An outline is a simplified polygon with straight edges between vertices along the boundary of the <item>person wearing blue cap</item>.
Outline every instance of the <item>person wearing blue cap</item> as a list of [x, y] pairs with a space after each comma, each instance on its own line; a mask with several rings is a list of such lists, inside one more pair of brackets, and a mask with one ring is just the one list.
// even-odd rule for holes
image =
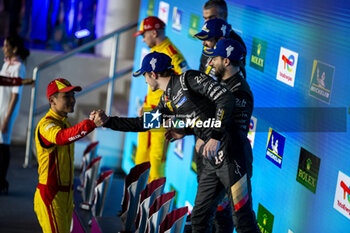
[[[201, 40], [202, 40], [204, 45], [203, 52], [201, 59], [201, 63], [200, 71], [204, 72], [214, 78], [215, 78], [215, 70], [210, 63], [212, 58], [204, 54], [205, 50], [214, 48], [218, 40], [224, 38], [228, 37], [231, 31], [231, 27], [225, 20], [218, 18], [213, 18], [207, 20], [203, 27], [201, 31], [194, 36]], [[214, 220], [213, 228], [213, 232], [220, 233], [233, 232], [234, 226], [232, 218], [232, 211], [229, 204], [228, 198], [223, 196], [226, 194], [223, 190], [222, 194], [217, 197], [218, 199], [222, 200], [217, 209]], [[199, 147], [205, 142], [197, 138], [195, 138], [196, 144], [193, 152], [193, 156], [197, 166], [197, 181], [200, 178], [203, 167], [203, 157], [198, 153]], [[205, 64], [201, 64], [204, 62], [205, 60]]]
[[[227, 21], [228, 14], [228, 10], [226, 2], [223, 0], [208, 0], [203, 6], [203, 17], [205, 21], [206, 22], [211, 19], [216, 19], [214, 18], [222, 19], [226, 21]], [[210, 59], [202, 53], [200, 61], [200, 67], [199, 69], [200, 71], [208, 73], [212, 68], [210, 64]], [[240, 43], [245, 49], [246, 51], [246, 46], [242, 38], [233, 30], [231, 30], [226, 38], [230, 38]], [[246, 73], [245, 68], [246, 61], [245, 63], [245, 55], [241, 62], [240, 66], [245, 78]], [[213, 76], [214, 72], [214, 71], [210, 72]], [[202, 48], [205, 49], [206, 47]]]
[[250, 180], [247, 174], [247, 165], [246, 156], [236, 156], [236, 154], [244, 154], [250, 145], [246, 143], [247, 138], [242, 137], [241, 133], [236, 130], [234, 122], [234, 105], [235, 97], [229, 90], [204, 73], [199, 71], [189, 70], [180, 75], [175, 75], [172, 69], [171, 60], [166, 54], [154, 52], [145, 56], [140, 69], [132, 75], [136, 77], [142, 75], [153, 91], [161, 88], [164, 92], [159, 103], [153, 111], [150, 124], [146, 123], [147, 119], [140, 117], [133, 118], [113, 117], [107, 117], [104, 111], [93, 111], [90, 115], [91, 120], [103, 121], [105, 127], [120, 131], [131, 131], [136, 132], [145, 131], [162, 122], [164, 127], [168, 121], [180, 127], [175, 129], [168, 128], [164, 138], [171, 141], [181, 138], [188, 134], [193, 134], [205, 142], [198, 152], [203, 155], [203, 170], [199, 181], [194, 208], [191, 216], [193, 233], [204, 232], [211, 232], [212, 221], [218, 201], [216, 197], [224, 189], [237, 216], [235, 224], [237, 233], [248, 232], [260, 232], [257, 226], [255, 215], [252, 206], [250, 191]]
[[[220, 39], [225, 38], [231, 38], [232, 32], [234, 32], [231, 27], [225, 20], [216, 18], [206, 21], [200, 32], [193, 36], [203, 41], [203, 45], [204, 45], [202, 54], [201, 58], [200, 71], [204, 72], [215, 78], [215, 70], [211, 64], [211, 58], [205, 55], [205, 51], [208, 49], [212, 49]], [[244, 77], [246, 77], [245, 67], [245, 59], [246, 53], [244, 53], [242, 59], [240, 63], [240, 68], [243, 73]], [[235, 40], [240, 43], [245, 50], [246, 50], [243, 40]]]
[[[215, 75], [223, 86], [224, 86], [233, 93], [235, 97], [234, 120], [236, 130], [241, 133], [242, 137], [246, 139], [249, 131], [250, 120], [253, 112], [254, 100], [250, 87], [243, 75], [240, 69], [240, 65], [242, 58], [246, 52], [241, 44], [231, 39], [221, 39], [213, 49], [209, 49], [204, 52], [206, 56], [212, 57], [212, 65], [215, 70]], [[245, 156], [247, 163], [247, 174], [250, 180], [252, 173], [252, 163], [253, 157], [251, 148], [247, 144], [245, 154], [237, 154], [237, 156]], [[237, 221], [235, 214], [233, 214], [234, 221]], [[243, 141], [248, 144], [247, 140]]]
[[[171, 57], [175, 72], [180, 74], [189, 68], [184, 57], [180, 51], [170, 40], [165, 34], [165, 23], [157, 17], [153, 16], [149, 16], [141, 22], [139, 30], [133, 36], [142, 36], [145, 43], [152, 50], [149, 52], [159, 52], [164, 53]], [[163, 136], [165, 132], [158, 131], [156, 132], [139, 132], [135, 160], [135, 164], [140, 164], [149, 161], [151, 165], [148, 182], [158, 179], [165, 176], [166, 154], [168, 146], [168, 142], [165, 141]], [[142, 106], [139, 110], [137, 114], [142, 115], [144, 111], [151, 111], [159, 102], [160, 98], [163, 93], [161, 90], [153, 91], [149, 87]]]

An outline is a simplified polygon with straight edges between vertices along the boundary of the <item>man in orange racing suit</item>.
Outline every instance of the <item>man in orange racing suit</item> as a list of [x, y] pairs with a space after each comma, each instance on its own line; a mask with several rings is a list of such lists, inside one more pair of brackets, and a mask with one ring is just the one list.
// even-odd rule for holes
[[66, 79], [57, 79], [49, 83], [47, 90], [47, 95], [50, 105], [50, 110], [39, 122], [35, 132], [35, 136], [38, 162], [39, 183], [37, 187], [34, 199], [34, 209], [40, 224], [44, 233], [51, 232], [69, 233], [70, 229], [73, 211], [73, 176], [74, 144], [73, 142], [85, 136], [97, 127], [103, 125], [91, 120], [85, 120], [72, 127], [68, 121], [67, 114], [73, 112], [75, 103], [74, 91], [81, 91], [81, 87], [77, 86], [72, 86]]
[[[140, 29], [133, 36], [143, 35], [143, 40], [151, 50], [151, 52], [158, 52], [163, 53], [171, 57], [175, 72], [179, 75], [188, 69], [187, 63], [182, 54], [165, 35], [165, 24], [157, 17], [151, 16], [146, 18], [141, 22]], [[148, 182], [165, 176], [165, 163], [166, 157], [165, 157], [168, 144], [165, 140], [164, 136], [165, 130], [159, 130], [155, 131], [141, 132], [138, 135], [138, 144], [135, 159], [135, 164], [139, 164], [150, 160], [151, 167]], [[139, 115], [143, 114], [144, 111], [150, 111], [157, 106], [164, 91], [160, 90], [152, 91], [148, 86], [148, 92], [143, 105], [143, 111], [140, 111]]]

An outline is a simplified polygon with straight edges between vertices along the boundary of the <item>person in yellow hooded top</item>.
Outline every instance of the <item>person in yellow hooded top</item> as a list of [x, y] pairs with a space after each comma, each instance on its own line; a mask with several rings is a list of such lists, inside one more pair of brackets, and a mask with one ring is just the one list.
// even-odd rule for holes
[[51, 232], [69, 233], [70, 229], [73, 211], [73, 196], [74, 144], [73, 142], [87, 135], [97, 127], [102, 126], [103, 122], [94, 121], [87, 119], [72, 127], [68, 121], [67, 114], [74, 112], [75, 99], [74, 92], [83, 90], [78, 86], [72, 86], [66, 79], [55, 79], [47, 86], [47, 95], [50, 105], [50, 110], [39, 122], [35, 132], [35, 136], [38, 164], [39, 182], [35, 193], [34, 202], [34, 209], [41, 227], [44, 233]]
[[[149, 16], [142, 21], [139, 30], [133, 35], [136, 36], [143, 35], [143, 40], [151, 50], [150, 52], [158, 52], [163, 53], [171, 57], [175, 72], [179, 75], [188, 69], [187, 62], [181, 53], [169, 39], [165, 34], [165, 23], [157, 17], [153, 16]], [[165, 138], [164, 136], [165, 130], [155, 131], [142, 132], [138, 134], [138, 144], [135, 159], [135, 163], [138, 164], [148, 161], [150, 162], [151, 166], [148, 182], [150, 182], [161, 177], [164, 177], [166, 154], [168, 143], [165, 142]], [[163, 91], [159, 89], [153, 92], [148, 86], [148, 92], [143, 105], [143, 109], [139, 113], [140, 117], [144, 111], [151, 111], [158, 104]]]

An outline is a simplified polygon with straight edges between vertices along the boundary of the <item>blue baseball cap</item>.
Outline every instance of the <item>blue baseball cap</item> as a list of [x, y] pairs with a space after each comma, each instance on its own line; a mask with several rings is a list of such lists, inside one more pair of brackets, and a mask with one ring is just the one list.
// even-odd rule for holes
[[228, 37], [229, 34], [231, 30], [231, 27], [225, 20], [217, 18], [213, 18], [215, 19], [211, 19], [205, 22], [204, 26], [202, 28], [201, 32], [198, 33], [193, 36], [203, 41], [206, 40], [208, 40], [215, 37]]
[[224, 58], [228, 58], [231, 61], [240, 61], [243, 57], [246, 52], [244, 48], [239, 42], [232, 39], [222, 39], [217, 42], [217, 43], [213, 49], [207, 49], [203, 50], [204, 54], [211, 57], [220, 56]]
[[143, 58], [142, 65], [140, 69], [133, 73], [133, 77], [138, 77], [142, 75], [146, 72], [151, 72], [151, 71], [155, 72], [159, 72], [167, 70], [173, 68], [173, 66], [171, 63], [171, 58], [167, 55], [163, 53], [153, 52], [148, 54]]

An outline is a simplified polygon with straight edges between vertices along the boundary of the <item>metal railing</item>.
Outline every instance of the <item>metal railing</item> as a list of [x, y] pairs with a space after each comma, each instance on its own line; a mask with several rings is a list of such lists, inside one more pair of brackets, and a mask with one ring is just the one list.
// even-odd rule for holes
[[30, 163], [32, 147], [32, 143], [34, 132], [34, 118], [37, 110], [36, 107], [37, 90], [39, 79], [39, 72], [68, 58], [80, 52], [90, 48], [108, 39], [113, 38], [113, 44], [111, 49], [111, 53], [109, 75], [108, 81], [105, 79], [100, 82], [94, 87], [90, 85], [88, 90], [81, 94], [85, 94], [95, 89], [108, 82], [108, 86], [106, 106], [106, 114], [110, 116], [113, 102], [114, 82], [116, 78], [121, 76], [121, 74], [125, 74], [128, 69], [116, 73], [117, 63], [117, 58], [119, 38], [120, 34], [129, 30], [137, 26], [137, 23], [131, 23], [116, 30], [104, 36], [79, 47], [61, 55], [55, 57], [47, 61], [40, 64], [34, 68], [33, 73], [33, 79], [35, 80], [35, 84], [32, 88], [31, 93], [31, 98], [29, 116], [28, 124], [26, 145], [25, 158], [24, 162], [23, 167], [28, 167]]

